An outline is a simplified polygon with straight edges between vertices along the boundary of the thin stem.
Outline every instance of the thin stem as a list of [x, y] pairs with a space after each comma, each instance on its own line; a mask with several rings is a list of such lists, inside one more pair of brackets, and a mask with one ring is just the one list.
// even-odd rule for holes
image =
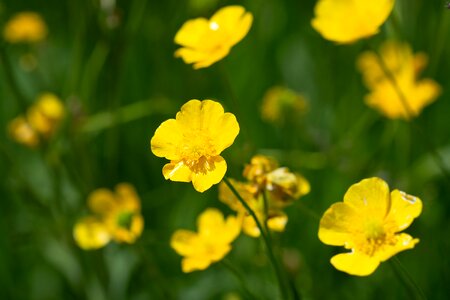
[[437, 151], [433, 143], [427, 134], [423, 130], [420, 126], [414, 119], [415, 114], [408, 101], [406, 97], [400, 88], [394, 75], [389, 69], [386, 64], [382, 57], [379, 55], [377, 51], [373, 51], [376, 55], [379, 64], [385, 74], [390, 81], [397, 94], [399, 97], [401, 104], [405, 110], [407, 118], [416, 129], [421, 136], [433, 158], [443, 174], [450, 183], [450, 174], [447, 168], [445, 167], [443, 159]]
[[228, 179], [225, 176], [223, 180], [239, 201], [244, 207], [254, 220], [257, 226], [260, 231], [263, 241], [265, 244], [268, 256], [276, 273], [276, 275], [278, 282], [280, 291], [283, 299], [289, 299], [283, 278], [282, 272], [279, 267], [269, 240], [263, 227], [261, 223], [257, 217], [255, 213], [247, 203], [241, 196], [239, 193]]
[[263, 194], [264, 213], [264, 226], [269, 240], [271, 243], [271, 239], [270, 232], [268, 225], [269, 211], [269, 206], [268, 202], [267, 195], [266, 191], [264, 190], [262, 194]]
[[394, 272], [401, 282], [405, 287], [408, 291], [409, 294], [410, 292], [411, 297], [420, 300], [426, 300], [427, 298], [423, 291], [417, 284], [413, 279], [408, 272], [403, 266], [398, 258], [394, 256], [390, 261], [391, 267], [392, 267]]
[[245, 279], [241, 272], [229, 261], [227, 259], [222, 259], [221, 264], [226, 268], [234, 275], [241, 285], [241, 287], [246, 295], [246, 299], [258, 299], [249, 289], [245, 281]]

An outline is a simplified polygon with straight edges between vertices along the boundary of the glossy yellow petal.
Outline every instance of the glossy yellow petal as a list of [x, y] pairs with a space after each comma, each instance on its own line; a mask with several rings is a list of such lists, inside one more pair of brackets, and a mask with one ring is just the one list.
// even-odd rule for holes
[[200, 244], [200, 240], [197, 233], [187, 230], [180, 229], [174, 232], [171, 238], [170, 244], [173, 249], [180, 255], [185, 256], [194, 255], [198, 250]]
[[422, 201], [417, 197], [409, 195], [403, 192], [398, 190], [391, 191], [391, 203], [389, 213], [387, 217], [387, 221], [392, 221], [395, 225], [396, 232], [398, 232], [408, 228], [415, 218], [416, 218], [421, 214], [422, 210]]
[[344, 196], [344, 202], [356, 210], [363, 214], [370, 211], [370, 215], [374, 218], [381, 219], [385, 217], [388, 211], [390, 203], [389, 187], [386, 182], [379, 178], [373, 177], [374, 178], [365, 179], [356, 184], [352, 185], [348, 190]]
[[226, 47], [219, 47], [212, 50], [205, 51], [196, 49], [196, 50], [188, 48], [184, 48], [178, 49], [175, 53], [175, 57], [181, 57], [185, 63], [190, 64], [192, 63], [194, 69], [205, 68], [220, 60], [229, 54], [230, 48]]
[[385, 261], [393, 256], [398, 253], [402, 251], [414, 248], [415, 244], [419, 243], [419, 239], [414, 239], [409, 235], [405, 233], [400, 233], [402, 234], [397, 234], [395, 237], [395, 243], [393, 244], [387, 244], [380, 247], [376, 253], [376, 259], [377, 259], [381, 261]]
[[110, 240], [110, 234], [106, 226], [95, 218], [91, 217], [86, 217], [77, 222], [74, 228], [73, 232], [74, 238], [79, 247], [86, 250], [97, 249], [102, 247], [106, 245]]
[[204, 270], [210, 266], [211, 262], [212, 261], [208, 258], [210, 257], [202, 257], [197, 256], [193, 257], [189, 257], [183, 258], [182, 263], [182, 270], [184, 273], [188, 273], [199, 270]]
[[162, 171], [165, 179], [170, 179], [171, 181], [182, 182], [190, 182], [192, 179], [192, 172], [189, 167], [185, 165], [183, 161], [180, 161], [176, 163], [169, 163], [164, 166]]
[[278, 212], [278, 213], [269, 216], [269, 217], [267, 221], [268, 228], [273, 231], [282, 232], [285, 230], [285, 227], [288, 221], [288, 218], [286, 214], [282, 212]]
[[225, 42], [232, 46], [242, 40], [247, 34], [251, 26], [253, 19], [253, 17], [251, 13], [245, 11], [245, 9], [241, 6], [235, 5], [231, 5], [223, 8], [217, 11], [211, 18], [210, 23], [217, 24], [217, 30], [222, 30], [229, 36], [229, 40]]
[[209, 30], [209, 21], [204, 18], [198, 18], [196, 19], [190, 20], [184, 23], [180, 29], [176, 34], [174, 40], [177, 44], [188, 47], [193, 48], [197, 47]]
[[227, 165], [225, 160], [220, 156], [216, 156], [209, 166], [205, 173], [193, 173], [192, 178], [192, 182], [195, 189], [200, 192], [203, 192], [210, 188], [213, 185], [218, 183], [222, 180], [225, 175], [227, 169]]
[[351, 275], [362, 276], [366, 276], [372, 274], [376, 269], [379, 265], [379, 261], [376, 259], [366, 255], [355, 252], [350, 253], [346, 253], [340, 254], [333, 256], [331, 260], [331, 264], [337, 269], [341, 271], [345, 272]]
[[88, 205], [91, 211], [100, 215], [108, 215], [115, 211], [117, 207], [115, 196], [111, 191], [107, 189], [102, 188], [94, 191], [89, 195], [88, 200]]
[[256, 238], [260, 236], [261, 233], [252, 216], [245, 216], [243, 220], [242, 227], [242, 231], [249, 236], [252, 237]]
[[359, 230], [362, 222], [357, 209], [345, 203], [339, 202], [334, 204], [325, 212], [320, 221], [318, 236], [321, 241], [326, 244], [331, 245], [341, 246], [353, 240], [353, 235], [355, 231]]
[[157, 129], [155, 133], [150, 142], [153, 154], [159, 157], [164, 157], [170, 160], [178, 160], [181, 158], [180, 155], [181, 147], [183, 143], [183, 132], [178, 123], [175, 119], [169, 119], [161, 124]]
[[197, 221], [197, 225], [199, 232], [200, 237], [206, 240], [210, 243], [218, 245], [231, 243], [239, 234], [241, 225], [239, 219], [233, 216], [229, 216], [225, 221], [223, 214], [218, 210], [213, 208], [209, 208], [202, 213], [199, 217]]
[[320, 33], [326, 39], [341, 43], [350, 43], [362, 38], [368, 37], [375, 34], [379, 31], [379, 27], [384, 23], [391, 12], [394, 4], [394, 0], [381, 0], [375, 1], [353, 0], [319, 0], [315, 7], [315, 17], [311, 23], [314, 29]]

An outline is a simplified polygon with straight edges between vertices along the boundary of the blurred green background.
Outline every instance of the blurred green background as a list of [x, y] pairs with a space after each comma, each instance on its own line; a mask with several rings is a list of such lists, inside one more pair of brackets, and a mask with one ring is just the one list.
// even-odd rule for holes
[[[244, 165], [256, 153], [270, 154], [279, 159], [281, 164], [305, 175], [312, 185], [311, 193], [286, 209], [289, 219], [285, 233], [275, 235], [277, 250], [283, 257], [304, 299], [409, 299], [408, 293], [396, 277], [389, 263], [383, 263], [372, 276], [364, 278], [353, 277], [335, 270], [328, 261], [332, 255], [344, 250], [322, 244], [317, 237], [318, 221], [313, 212], [319, 216], [333, 203], [341, 200], [348, 187], [364, 178], [375, 176], [383, 177], [391, 186], [420, 197], [424, 203], [423, 213], [406, 232], [421, 239], [416, 248], [396, 255], [430, 299], [448, 299], [450, 295], [450, 185], [432, 158], [425, 139], [410, 122], [388, 120], [364, 104], [365, 89], [355, 65], [356, 58], [368, 45], [363, 41], [341, 47], [325, 40], [310, 27], [315, 1], [250, 0], [246, 1], [204, 0], [122, 0], [0, 1], [0, 23], [2, 27], [11, 16], [20, 11], [32, 11], [42, 14], [50, 33], [45, 41], [31, 46], [1, 44], [0, 83], [0, 167], [2, 178], [0, 185], [0, 299], [240, 299], [240, 287], [233, 275], [219, 263], [203, 271], [183, 275], [180, 266], [180, 258], [169, 246], [170, 235], [178, 228], [195, 229], [196, 216], [206, 207], [217, 207], [227, 214], [233, 213], [218, 200], [217, 186], [200, 195], [188, 184], [165, 181], [160, 171], [166, 160], [155, 157], [150, 151], [149, 142], [158, 125], [175, 114], [188, 99], [216, 99], [237, 116], [242, 129], [235, 143], [223, 154], [228, 163], [228, 175], [239, 179]], [[372, 42], [377, 45], [387, 38], [398, 38], [409, 43], [415, 51], [423, 51], [429, 55], [429, 63], [422, 76], [435, 79], [442, 87], [443, 92], [437, 101], [426, 108], [415, 121], [450, 167], [450, 75], [450, 10], [445, 9], [445, 0], [397, 0], [393, 14], [399, 24], [396, 30], [392, 15]], [[87, 213], [86, 200], [88, 193], [99, 187], [113, 188], [118, 182], [130, 182], [135, 186], [142, 200], [145, 231], [135, 245], [120, 245], [113, 243], [97, 251], [82, 251], [73, 242], [72, 229], [76, 220]], [[207, 69], [195, 70], [174, 57], [173, 37], [184, 21], [198, 16], [210, 17], [218, 8], [230, 4], [241, 4], [255, 16], [249, 36], [233, 48], [229, 56]], [[17, 91], [30, 106], [36, 97], [47, 90], [61, 97], [68, 111], [63, 127], [47, 147], [32, 150], [16, 143], [7, 135], [8, 122], [21, 113]], [[226, 258], [245, 273], [249, 288], [262, 299], [276, 299], [278, 294], [276, 282], [260, 241], [241, 235]], [[291, 124], [277, 126], [261, 121], [260, 108], [264, 92], [274, 85], [283, 85], [305, 95], [308, 101], [309, 111]], [[27, 70], [19, 63], [24, 55], [34, 56], [38, 64], [34, 70]], [[16, 91], [8, 78], [8, 63], [18, 87]], [[238, 107], [230, 100], [235, 95]]]

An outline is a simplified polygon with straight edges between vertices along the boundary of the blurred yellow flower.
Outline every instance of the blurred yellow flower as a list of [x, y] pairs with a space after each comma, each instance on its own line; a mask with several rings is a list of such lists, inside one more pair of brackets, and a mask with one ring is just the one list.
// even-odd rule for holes
[[56, 96], [50, 93], [44, 93], [38, 98], [36, 103], [31, 106], [27, 111], [26, 116], [19, 116], [11, 121], [8, 127], [10, 136], [19, 143], [23, 144], [30, 147], [34, 147], [38, 145], [42, 139], [49, 139], [57, 130], [65, 114], [65, 109], [60, 99]]
[[236, 239], [240, 232], [241, 224], [239, 219], [233, 216], [228, 216], [225, 221], [223, 214], [218, 209], [209, 208], [200, 215], [197, 220], [198, 233], [187, 230], [178, 230], [172, 235], [171, 242], [171, 246], [179, 255], [183, 256], [182, 263], [182, 271], [186, 273], [198, 270], [203, 270], [207, 268], [213, 263], [221, 260], [231, 249], [231, 243]]
[[21, 12], [12, 17], [7, 23], [4, 28], [3, 35], [5, 40], [11, 43], [19, 43], [23, 42], [28, 43], [33, 43], [38, 42], [44, 39], [47, 35], [47, 27], [44, 21], [39, 14], [32, 12]]
[[185, 22], [175, 37], [175, 42], [183, 47], [174, 52], [176, 57], [180, 57], [188, 64], [193, 64], [194, 69], [205, 68], [222, 59], [228, 54], [232, 47], [244, 38], [248, 32], [252, 23], [253, 18], [252, 14], [248, 12], [241, 6], [235, 5], [224, 7], [217, 11], [210, 19], [200, 18], [193, 19]]
[[351, 186], [344, 196], [344, 201], [332, 205], [321, 218], [318, 235], [322, 242], [329, 245], [343, 246], [347, 249], [351, 249], [351, 252], [335, 255], [331, 260], [332, 265], [339, 270], [353, 275], [364, 276], [372, 274], [380, 263], [388, 259], [399, 252], [413, 248], [420, 240], [412, 238], [409, 234], [399, 232], [409, 227], [413, 220], [421, 214], [422, 208], [422, 201], [418, 198], [394, 189], [390, 194], [388, 184], [379, 178], [369, 178]]
[[[235, 188], [239, 194], [255, 213], [259, 221], [265, 222], [266, 218], [269, 230], [283, 232], [289, 219], [282, 209], [310, 191], [310, 186], [307, 180], [302, 176], [295, 173], [291, 173], [286, 167], [279, 168], [277, 162], [273, 158], [261, 155], [256, 155], [251, 160], [250, 164], [246, 165], [243, 173], [248, 182], [241, 182], [231, 179], [230, 182]], [[226, 184], [223, 181], [219, 186], [219, 199], [243, 217], [242, 228], [243, 232], [252, 237], [260, 237], [260, 231], [256, 223]], [[264, 197], [267, 197], [267, 216], [264, 201]]]
[[276, 86], [269, 89], [264, 95], [261, 110], [261, 115], [262, 119], [268, 122], [276, 124], [283, 124], [290, 120], [295, 120], [307, 110], [307, 102], [303, 96], [287, 88], [279, 86]]
[[350, 43], [362, 38], [369, 37], [378, 33], [380, 27], [386, 20], [392, 11], [395, 0], [378, 0], [374, 1], [358, 0], [319, 0], [315, 7], [315, 16], [311, 23], [312, 27], [322, 35], [325, 39], [340, 43]]
[[213, 185], [219, 183], [225, 175], [227, 168], [226, 162], [220, 154], [225, 149], [231, 145], [239, 132], [239, 125], [234, 115], [230, 113], [225, 113], [221, 104], [211, 100], [191, 100], [182, 106], [175, 119], [170, 119], [162, 123], [157, 129], [151, 140], [151, 150], [157, 157], [164, 157], [171, 161], [162, 168], [164, 177], [173, 181], [184, 182], [192, 182], [195, 189], [200, 192], [207, 190]]
[[94, 215], [83, 218], [78, 221], [74, 228], [74, 236], [75, 240], [80, 247], [85, 250], [101, 248], [112, 240], [121, 243], [134, 243], [137, 238], [141, 235], [144, 225], [144, 221], [140, 211], [140, 200], [135, 190], [132, 185], [125, 183], [121, 183], [116, 186], [115, 193], [107, 189], [98, 189], [91, 193], [88, 199], [88, 205]]
[[[424, 53], [413, 54], [411, 48], [407, 44], [394, 41], [387, 41], [381, 46], [379, 55], [373, 52], [366, 52], [361, 55], [357, 62], [358, 67], [362, 73], [366, 85], [372, 92], [365, 97], [366, 104], [376, 109], [387, 117], [393, 119], [400, 118], [407, 119], [419, 115], [423, 108], [434, 101], [440, 93], [441, 89], [439, 85], [434, 81], [430, 79], [426, 79], [418, 80], [418, 76], [427, 63], [427, 57]], [[382, 66], [382, 61], [395, 80], [396, 84], [404, 96], [404, 100], [400, 97], [393, 83], [386, 73]]]

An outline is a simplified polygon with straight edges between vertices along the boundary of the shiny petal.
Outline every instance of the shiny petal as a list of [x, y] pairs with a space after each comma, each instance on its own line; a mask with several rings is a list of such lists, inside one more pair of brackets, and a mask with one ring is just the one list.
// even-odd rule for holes
[[210, 170], [205, 173], [193, 173], [192, 178], [192, 182], [195, 189], [200, 192], [203, 192], [210, 188], [211, 186], [220, 182], [223, 178], [225, 174], [227, 169], [227, 165], [225, 160], [220, 156], [219, 156], [214, 159], [213, 165]]
[[189, 167], [185, 165], [183, 161], [181, 161], [177, 163], [169, 163], [164, 166], [162, 171], [165, 179], [170, 179], [171, 181], [182, 182], [190, 182], [192, 178], [192, 172], [189, 168]]
[[170, 243], [171, 247], [180, 255], [185, 256], [195, 255], [197, 253], [201, 243], [197, 233], [187, 230], [178, 230], [172, 235]]
[[198, 270], [203, 270], [209, 267], [212, 262], [209, 257], [203, 257], [195, 256], [193, 257], [187, 257], [182, 260], [182, 270], [185, 274], [186, 273], [192, 272]]
[[107, 189], [102, 188], [94, 191], [89, 195], [88, 201], [88, 205], [92, 212], [105, 216], [111, 214], [117, 207], [115, 196], [111, 191]]
[[386, 182], [379, 178], [375, 177], [371, 178], [365, 179], [351, 186], [344, 196], [344, 202], [352, 207], [360, 213], [369, 212], [369, 214], [375, 218], [381, 219], [385, 217], [388, 211], [390, 203], [389, 187]]
[[369, 256], [355, 252], [350, 253], [346, 253], [340, 254], [333, 256], [331, 260], [331, 264], [337, 269], [341, 271], [345, 272], [351, 275], [362, 276], [366, 276], [371, 274], [375, 271], [379, 264], [378, 260]]
[[115, 191], [117, 196], [116, 199], [118, 206], [123, 210], [125, 210], [129, 212], [139, 212], [140, 210], [140, 202], [139, 197], [136, 192], [136, 191], [132, 185], [127, 183], [121, 183], [116, 186]]
[[209, 30], [209, 21], [204, 18], [195, 18], [197, 19], [190, 20], [184, 23], [176, 35], [174, 41], [178, 44], [183, 46], [195, 48]]
[[326, 244], [339, 246], [344, 245], [353, 239], [353, 235], [361, 223], [361, 218], [358, 213], [353, 207], [341, 202], [332, 205], [324, 214], [320, 221], [318, 236], [321, 241]]
[[270, 216], [267, 221], [268, 228], [273, 231], [282, 232], [285, 230], [285, 227], [288, 221], [288, 218], [286, 214], [282, 212], [277, 212], [279, 213]]
[[402, 234], [397, 234], [395, 237], [396, 241], [394, 244], [390, 244], [384, 245], [376, 252], [376, 258], [381, 261], [384, 261], [390, 258], [396, 254], [402, 251], [414, 248], [415, 244], [419, 243], [419, 239], [414, 239], [409, 235], [405, 233], [400, 233]]
[[210, 22], [217, 24], [218, 28], [217, 29], [225, 32], [230, 38], [228, 42], [230, 46], [234, 45], [244, 38], [247, 34], [251, 26], [253, 19], [253, 17], [251, 13], [245, 11], [245, 10], [242, 6], [234, 5], [225, 7], [217, 11], [211, 18]]
[[74, 238], [79, 247], [85, 250], [89, 250], [98, 249], [104, 246], [109, 242], [111, 237], [107, 228], [104, 224], [97, 219], [93, 217], [86, 217], [77, 222], [74, 228], [73, 233]]
[[417, 197], [409, 195], [403, 192], [398, 190], [391, 191], [391, 204], [389, 212], [387, 219], [392, 221], [395, 225], [395, 231], [398, 232], [403, 230], [410, 226], [414, 219], [418, 217], [422, 211], [422, 201]]
[[161, 124], [157, 129], [155, 133], [150, 142], [152, 151], [156, 156], [160, 157], [164, 157], [170, 160], [180, 160], [180, 151], [179, 147], [182, 145], [183, 139], [183, 132], [178, 123], [175, 119], [169, 119]]

